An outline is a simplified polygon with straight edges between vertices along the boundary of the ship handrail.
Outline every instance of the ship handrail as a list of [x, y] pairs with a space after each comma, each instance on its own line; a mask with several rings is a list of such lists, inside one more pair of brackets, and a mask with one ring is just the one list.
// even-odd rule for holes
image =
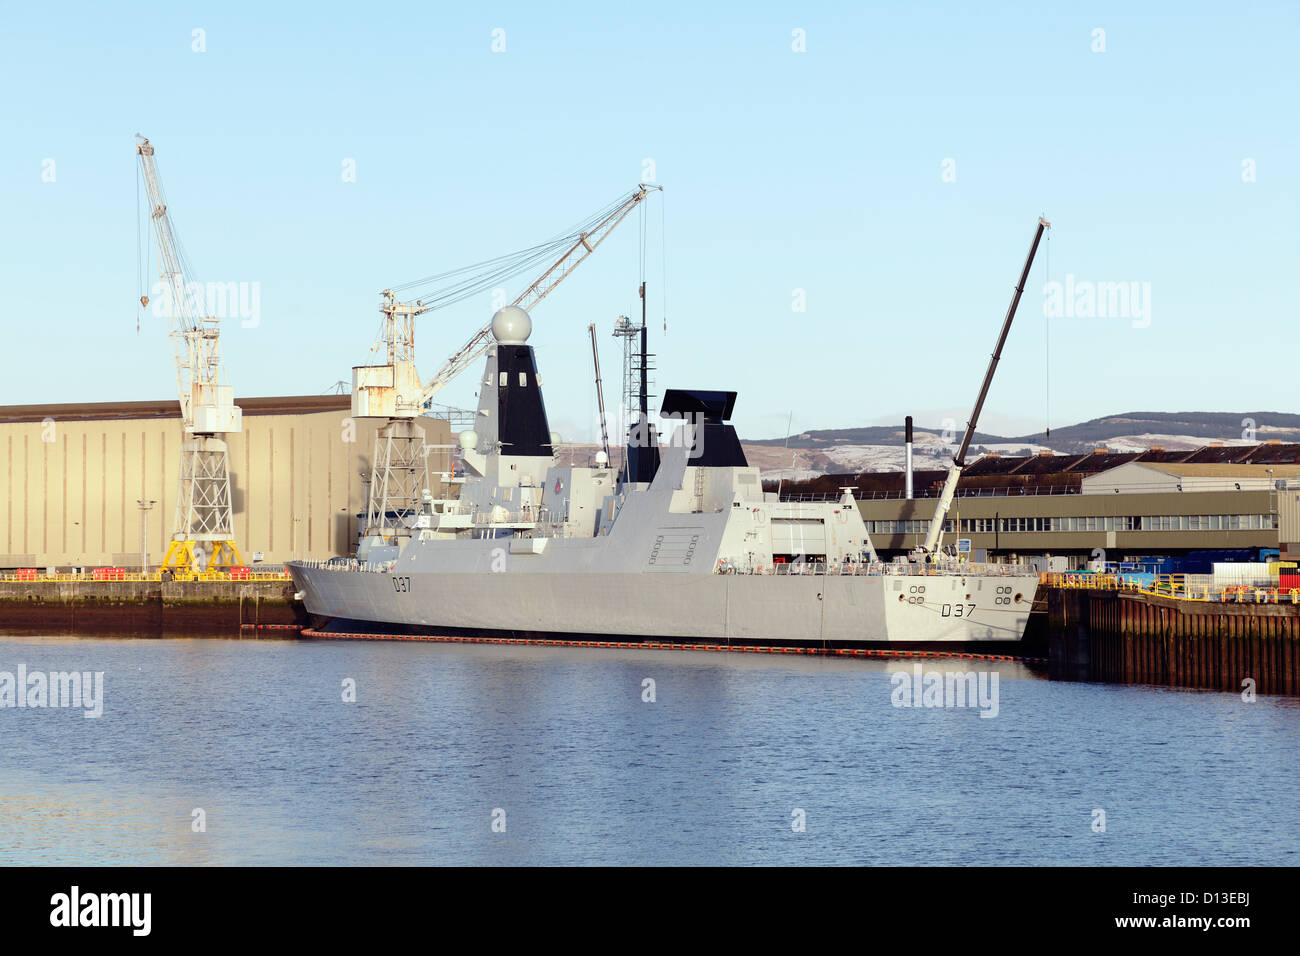
[[957, 563], [921, 564], [885, 562], [782, 562], [750, 569], [722, 560], [715, 568], [715, 573], [770, 576], [892, 576], [901, 577], [924, 576], [960, 576], [983, 577], [1032, 576], [1034, 572], [1029, 565], [963, 562]]
[[[1081, 495], [1082, 487], [1070, 485], [1011, 485], [992, 488], [958, 488], [956, 498], [964, 498]], [[779, 502], [806, 502], [823, 503], [841, 501], [844, 492], [804, 493], [800, 492], [780, 492]], [[866, 491], [858, 490], [853, 495], [854, 501], [875, 500], [907, 500], [906, 490], [886, 490]], [[930, 499], [938, 497], [938, 492], [931, 489], [916, 489], [912, 495], [913, 499]]]

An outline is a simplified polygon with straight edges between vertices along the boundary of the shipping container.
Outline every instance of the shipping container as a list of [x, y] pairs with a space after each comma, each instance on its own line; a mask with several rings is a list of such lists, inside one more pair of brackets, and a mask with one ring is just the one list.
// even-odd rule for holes
[[1247, 562], [1214, 562], [1212, 570], [1213, 582], [1216, 587], [1231, 586], [1248, 586], [1265, 587], [1275, 585], [1277, 580], [1267, 563]]

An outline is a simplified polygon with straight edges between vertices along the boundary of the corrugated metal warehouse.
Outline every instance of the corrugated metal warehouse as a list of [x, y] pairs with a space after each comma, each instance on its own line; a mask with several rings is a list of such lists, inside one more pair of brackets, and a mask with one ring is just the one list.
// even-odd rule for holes
[[[182, 425], [177, 401], [11, 406], [0, 409], [0, 568], [35, 567], [139, 566], [143, 515], [137, 501], [156, 501], [147, 519], [149, 561], [156, 564], [164, 554], [173, 529]], [[292, 557], [322, 558], [355, 550], [359, 513], [364, 513], [374, 437], [382, 419], [351, 419], [348, 395], [236, 399], [243, 412], [243, 432], [228, 436], [235, 536], [247, 562], [260, 550], [266, 564], [278, 564]], [[445, 421], [421, 418], [429, 445], [450, 445], [450, 429]], [[431, 471], [448, 470], [448, 450], [436, 448], [429, 457]]]

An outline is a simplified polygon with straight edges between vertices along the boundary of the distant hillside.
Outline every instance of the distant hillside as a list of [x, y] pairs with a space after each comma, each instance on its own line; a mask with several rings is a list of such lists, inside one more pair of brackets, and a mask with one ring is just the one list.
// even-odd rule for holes
[[[1067, 451], [1078, 451], [1112, 441], [1137, 445], [1145, 448], [1162, 444], [1161, 438], [1194, 440], [1193, 444], [1206, 444], [1211, 441], [1250, 444], [1276, 438], [1287, 443], [1300, 441], [1300, 414], [1264, 411], [1233, 413], [1203, 412], [1135, 412], [1095, 419], [1074, 425], [1053, 429], [1049, 444]], [[1044, 440], [1040, 434], [1006, 441]]]
[[[1257, 412], [1131, 412], [1053, 429], [1049, 437], [1041, 433], [1008, 437], [977, 431], [972, 447], [974, 457], [990, 451], [1011, 457], [1046, 450], [1067, 454], [1089, 452], [1101, 444], [1117, 452], [1144, 451], [1157, 446], [1169, 451], [1190, 450], [1215, 442], [1231, 445], [1248, 445], [1275, 439], [1285, 443], [1300, 442], [1300, 414], [1261, 411]], [[751, 462], [761, 467], [765, 476], [799, 479], [818, 474], [847, 474], [901, 469], [904, 430], [900, 425], [806, 431], [786, 438], [743, 441]], [[916, 468], [946, 468], [962, 433], [944, 435], [941, 428], [915, 426]]]
[[[975, 445], [1047, 446], [1062, 452], [1084, 450], [1111, 440], [1151, 439], [1150, 444], [1159, 444], [1162, 437], [1185, 440], [1193, 439], [1202, 445], [1214, 440], [1228, 443], [1252, 443], [1276, 438], [1284, 442], [1300, 442], [1300, 414], [1265, 411], [1250, 412], [1134, 412], [1104, 417], [1053, 429], [1048, 439], [1042, 432], [1016, 436], [1002, 436], [976, 431]], [[825, 450], [836, 445], [859, 445], [890, 446], [903, 444], [903, 429], [900, 425], [806, 431], [788, 438], [789, 448]], [[942, 427], [914, 426], [914, 436], [918, 444], [925, 443], [922, 436], [942, 436]], [[786, 438], [746, 439], [745, 445], [786, 446]], [[1244, 434], [1253, 425], [1254, 435]]]
[[[1276, 439], [1284, 443], [1300, 443], [1300, 414], [1261, 411], [1233, 413], [1197, 412], [1131, 412], [1053, 429], [1049, 439], [1040, 434], [1006, 437], [978, 431], [972, 445], [972, 459], [993, 451], [1005, 457], [1032, 455], [1045, 449], [1061, 454], [1087, 453], [1104, 444], [1113, 452], [1141, 452], [1158, 446], [1169, 452], [1191, 451], [1218, 441], [1225, 445], [1252, 445]], [[760, 469], [764, 478], [803, 481], [823, 475], [853, 475], [902, 470], [904, 435], [902, 425], [807, 431], [786, 438], [741, 441], [749, 462]], [[962, 433], [944, 435], [941, 428], [915, 426], [914, 469], [946, 471]], [[564, 461], [570, 464], [587, 464], [597, 449], [593, 445], [565, 446]], [[1254, 434], [1244, 434], [1253, 422]], [[614, 451], [615, 462], [620, 461], [620, 452]]]
[[[904, 441], [904, 430], [901, 424], [897, 426], [876, 426], [844, 429], [807, 431], [789, 437], [788, 447], [815, 449], [839, 444], [862, 445], [902, 445]], [[759, 440], [745, 439], [745, 445], [787, 446], [786, 438]], [[921, 433], [941, 435], [944, 430], [940, 427], [923, 427], [914, 425], [914, 439], [919, 442]], [[1002, 443], [1012, 440], [977, 431], [975, 438], [976, 442], [986, 441], [996, 443]], [[964, 433], [965, 424], [958, 425], [957, 437]]]

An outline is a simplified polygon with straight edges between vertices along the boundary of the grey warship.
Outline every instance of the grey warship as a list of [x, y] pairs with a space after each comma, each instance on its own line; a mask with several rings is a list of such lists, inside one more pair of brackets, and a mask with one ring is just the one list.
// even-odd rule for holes
[[287, 566], [307, 610], [315, 616], [364, 624], [507, 636], [601, 635], [608, 639], [839, 645], [1011, 644], [1022, 641], [1039, 578], [1020, 565], [970, 563], [940, 549], [888, 562], [879, 559], [851, 492], [826, 502], [791, 502], [763, 490], [758, 469], [749, 465], [731, 419], [736, 392], [667, 389], [659, 416], [673, 428], [663, 447], [648, 419], [638, 420], [629, 431], [627, 452], [619, 469], [599, 452], [587, 466], [561, 464], [549, 429], [526, 310], [509, 306], [494, 315], [474, 426], [458, 435], [460, 470], [444, 477], [450, 492], [439, 498], [426, 493], [404, 536], [363, 542], [356, 558], [290, 562]]

